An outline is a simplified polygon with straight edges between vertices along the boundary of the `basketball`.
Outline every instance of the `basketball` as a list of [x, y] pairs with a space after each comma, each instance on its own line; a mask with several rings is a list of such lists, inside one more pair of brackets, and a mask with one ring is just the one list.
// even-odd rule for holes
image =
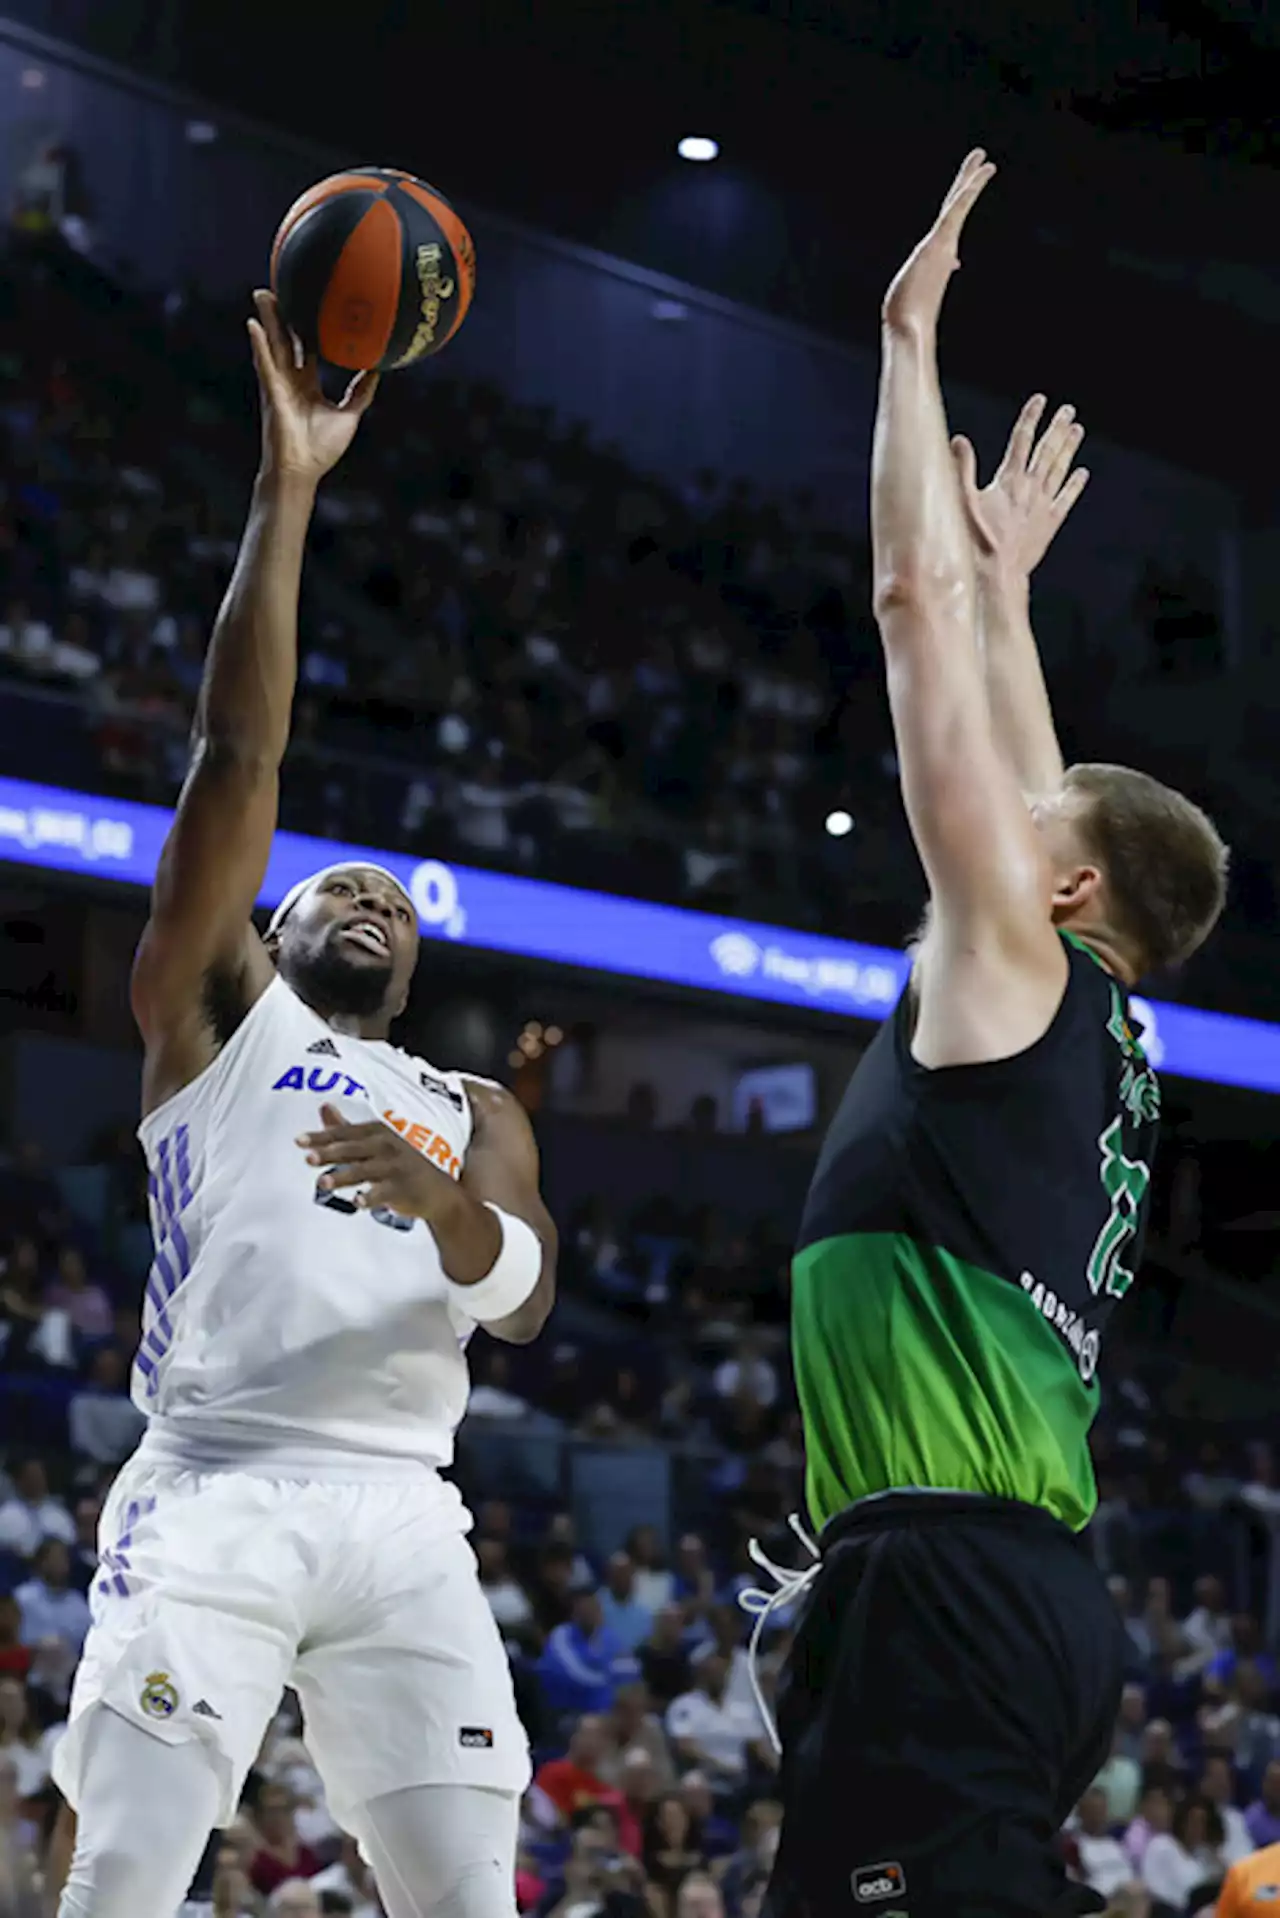
[[313, 186], [292, 205], [277, 230], [271, 253], [271, 281], [284, 321], [311, 354], [351, 372], [400, 368], [439, 351], [459, 329], [471, 303], [475, 276], [474, 246], [469, 232], [448, 201], [431, 186], [407, 173], [369, 166], [334, 175]]

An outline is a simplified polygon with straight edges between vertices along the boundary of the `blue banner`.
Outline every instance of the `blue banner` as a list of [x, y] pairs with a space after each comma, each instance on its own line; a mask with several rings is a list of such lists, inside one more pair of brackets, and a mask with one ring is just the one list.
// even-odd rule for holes
[[[344, 860], [373, 860], [396, 873], [417, 905], [422, 935], [468, 946], [765, 1002], [879, 1021], [896, 1003], [908, 970], [901, 952], [607, 895], [281, 831], [277, 834], [258, 905], [273, 908], [291, 886], [320, 867]], [[145, 885], [150, 885], [172, 814], [167, 809], [0, 778], [0, 861]], [[1163, 1002], [1133, 1001], [1152, 1063], [1175, 1075], [1268, 1092], [1280, 1092], [1280, 1026]]]

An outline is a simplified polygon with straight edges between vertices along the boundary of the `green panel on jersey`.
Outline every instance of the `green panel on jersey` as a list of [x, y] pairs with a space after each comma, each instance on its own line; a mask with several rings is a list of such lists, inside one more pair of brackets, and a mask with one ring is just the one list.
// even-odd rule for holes
[[1030, 1292], [903, 1234], [845, 1234], [819, 1241], [798, 1252], [793, 1265], [792, 1345], [806, 1440], [808, 1505], [819, 1527], [860, 1498], [892, 1488], [949, 1488], [1020, 1500], [1044, 1508], [1076, 1531], [1089, 1521], [1098, 1500], [1086, 1436], [1097, 1409], [1097, 1383], [1085, 1382], [1077, 1353]]

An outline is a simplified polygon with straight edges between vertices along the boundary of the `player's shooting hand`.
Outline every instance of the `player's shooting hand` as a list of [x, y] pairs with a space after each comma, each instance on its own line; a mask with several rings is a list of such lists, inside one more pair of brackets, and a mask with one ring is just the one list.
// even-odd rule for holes
[[1021, 410], [996, 473], [984, 489], [978, 486], [976, 458], [971, 442], [959, 435], [951, 442], [979, 569], [1004, 578], [1026, 579], [1035, 568], [1088, 483], [1088, 469], [1072, 467], [1085, 435], [1071, 406], [1060, 406], [1037, 442], [1036, 437], [1047, 403], [1043, 395], [1034, 395]]
[[263, 468], [316, 482], [344, 455], [377, 388], [377, 375], [362, 372], [353, 380], [339, 405], [327, 400], [321, 386], [317, 362], [313, 357], [301, 358], [281, 319], [274, 294], [261, 289], [254, 294], [256, 317], [247, 322], [260, 390], [263, 420]]
[[345, 1120], [335, 1106], [324, 1104], [320, 1109], [325, 1128], [299, 1137], [297, 1143], [305, 1152], [308, 1165], [330, 1167], [317, 1182], [321, 1190], [332, 1191], [355, 1186], [363, 1187], [354, 1200], [358, 1207], [372, 1211], [384, 1208], [403, 1216], [434, 1222], [458, 1199], [458, 1188], [450, 1176], [427, 1160], [415, 1146], [382, 1121], [355, 1123]]
[[910, 332], [935, 325], [950, 278], [959, 265], [959, 242], [967, 217], [996, 170], [979, 147], [966, 156], [933, 225], [892, 280], [882, 306], [883, 324], [896, 331]]

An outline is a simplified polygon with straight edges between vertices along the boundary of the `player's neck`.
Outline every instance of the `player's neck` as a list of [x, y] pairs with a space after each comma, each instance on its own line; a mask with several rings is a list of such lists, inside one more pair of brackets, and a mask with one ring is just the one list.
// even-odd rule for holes
[[1070, 933], [1124, 989], [1129, 989], [1137, 983], [1137, 976], [1129, 959], [1119, 942], [1112, 938], [1104, 928], [1084, 927], [1069, 925], [1061, 929]]

